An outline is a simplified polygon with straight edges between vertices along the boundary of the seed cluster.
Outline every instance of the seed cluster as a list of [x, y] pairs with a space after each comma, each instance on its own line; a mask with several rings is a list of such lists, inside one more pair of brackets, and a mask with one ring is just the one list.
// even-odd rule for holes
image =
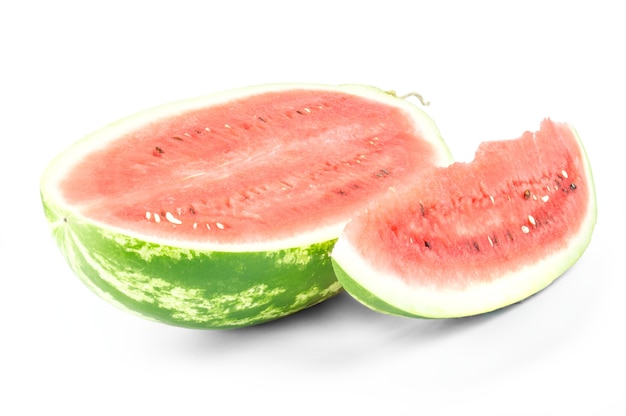
[[[175, 215], [168, 211], [161, 211], [160, 213], [154, 212], [146, 211], [145, 215], [145, 219], [149, 221], [153, 219], [155, 223], [161, 223], [163, 218], [168, 222], [174, 225], [181, 225], [184, 223], [180, 217], [176, 217]], [[223, 230], [226, 228], [224, 224], [220, 222], [216, 222], [212, 224], [218, 229]], [[193, 229], [198, 229], [198, 223], [199, 222], [195, 221], [191, 224]], [[205, 223], [204, 225], [206, 229], [211, 230], [211, 224]], [[189, 210], [189, 213], [194, 214], [196, 213], [194, 208], [192, 206]], [[182, 214], [182, 210], [178, 209], [178, 215]]]

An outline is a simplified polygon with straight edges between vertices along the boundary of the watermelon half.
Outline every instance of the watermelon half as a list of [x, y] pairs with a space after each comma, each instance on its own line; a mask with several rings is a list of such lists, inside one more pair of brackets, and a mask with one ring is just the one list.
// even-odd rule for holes
[[577, 261], [589, 244], [596, 221], [596, 201], [591, 169], [579, 137], [572, 125], [544, 120], [538, 132], [525, 132], [520, 139], [482, 143], [471, 163], [455, 163], [446, 168], [437, 168], [421, 177], [414, 188], [383, 198], [348, 224], [333, 250], [332, 257], [339, 281], [353, 297], [375, 310], [391, 314], [413, 317], [444, 318], [468, 316], [492, 311], [520, 301], [546, 287]]
[[143, 112], [96, 131], [63, 152], [44, 171], [40, 187], [44, 210], [57, 243], [74, 272], [98, 295], [118, 306], [154, 320], [185, 327], [222, 328], [247, 326], [279, 318], [326, 300], [342, 290], [334, 274], [329, 252], [348, 220], [370, 202], [413, 181], [424, 168], [449, 165], [451, 156], [432, 120], [416, 106], [387, 92], [372, 87], [281, 84], [251, 87], [173, 103]]

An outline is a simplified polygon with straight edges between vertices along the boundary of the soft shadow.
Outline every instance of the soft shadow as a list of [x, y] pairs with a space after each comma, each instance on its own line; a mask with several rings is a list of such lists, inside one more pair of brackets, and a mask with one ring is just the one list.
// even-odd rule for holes
[[406, 325], [401, 332], [397, 332], [394, 337], [397, 341], [403, 339], [424, 342], [432, 341], [443, 338], [449, 335], [456, 334], [467, 331], [473, 330], [492, 321], [500, 319], [509, 314], [522, 303], [521, 302], [490, 312], [465, 317], [438, 319], [419, 319], [413, 324]]
[[364, 306], [344, 292], [324, 302], [286, 317], [255, 326], [235, 329], [195, 331], [187, 332], [183, 338], [187, 347], [200, 354], [208, 352], [212, 354], [244, 352], [256, 348], [264, 349], [270, 344], [274, 346], [277, 354], [288, 349], [298, 350], [314, 348], [316, 354], [319, 358], [349, 356], [353, 359], [361, 355], [373, 354], [386, 344], [405, 344], [424, 345], [464, 331], [468, 331], [500, 318], [516, 308], [517, 304], [489, 313], [464, 318], [446, 319], [427, 319], [392, 316], [374, 311]]

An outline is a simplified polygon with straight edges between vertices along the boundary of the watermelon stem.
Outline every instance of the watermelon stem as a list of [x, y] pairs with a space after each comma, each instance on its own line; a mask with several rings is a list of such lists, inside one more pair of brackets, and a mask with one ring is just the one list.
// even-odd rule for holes
[[398, 96], [396, 92], [394, 90], [390, 90], [386, 92], [395, 97], [402, 99], [406, 99], [410, 97], [416, 97], [420, 101], [423, 106], [429, 106], [431, 102], [425, 101], [425, 100], [422, 95], [416, 92], [410, 92], [401, 96]]
[[425, 100], [421, 94], [414, 92], [410, 92], [408, 93], [398, 97], [398, 98], [405, 99], [406, 99], [410, 97], [416, 97], [420, 101], [423, 106], [429, 106], [430, 104], [430, 102], [426, 101]]

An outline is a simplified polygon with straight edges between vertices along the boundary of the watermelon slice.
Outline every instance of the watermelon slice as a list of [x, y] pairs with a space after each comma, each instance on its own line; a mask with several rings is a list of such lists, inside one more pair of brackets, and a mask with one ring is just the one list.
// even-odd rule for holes
[[342, 289], [334, 274], [329, 252], [348, 220], [372, 201], [414, 180], [422, 169], [450, 164], [450, 154], [431, 119], [415, 105], [392, 94], [370, 87], [279, 84], [246, 88], [165, 105], [130, 117], [102, 129], [77, 142], [52, 161], [42, 176], [41, 193], [44, 209], [56, 241], [72, 269], [98, 295], [116, 305], [150, 319], [184, 327], [225, 328], [257, 324], [288, 315], [332, 297]]
[[372, 309], [386, 313], [412, 317], [444, 318], [468, 316], [492, 311], [520, 301], [543, 289], [575, 263], [589, 244], [596, 220], [596, 201], [591, 169], [579, 137], [571, 125], [544, 120], [537, 133], [525, 132], [520, 139], [482, 143], [471, 163], [455, 163], [446, 168], [437, 168], [423, 175], [412, 189], [383, 198], [348, 224], [333, 250], [332, 257], [339, 281], [352, 296]]

